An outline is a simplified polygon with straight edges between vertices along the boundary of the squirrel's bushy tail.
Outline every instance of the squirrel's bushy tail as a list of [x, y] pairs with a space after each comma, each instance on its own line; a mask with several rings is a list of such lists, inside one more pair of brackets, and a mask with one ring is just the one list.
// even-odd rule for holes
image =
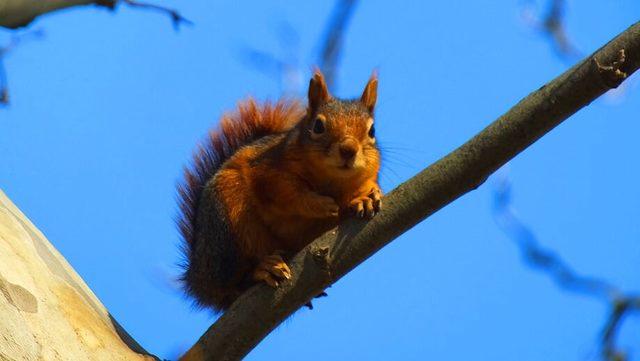
[[182, 250], [187, 263], [183, 266], [187, 268], [196, 241], [197, 229], [197, 217], [201, 198], [204, 187], [226, 161], [240, 148], [265, 136], [285, 132], [292, 128], [304, 115], [304, 109], [298, 102], [282, 100], [275, 103], [258, 104], [253, 98], [240, 103], [235, 112], [226, 114], [221, 118], [219, 127], [211, 131], [194, 153], [192, 161], [184, 170], [184, 179], [178, 185], [177, 189], [178, 193], [179, 213], [176, 220], [182, 240]]

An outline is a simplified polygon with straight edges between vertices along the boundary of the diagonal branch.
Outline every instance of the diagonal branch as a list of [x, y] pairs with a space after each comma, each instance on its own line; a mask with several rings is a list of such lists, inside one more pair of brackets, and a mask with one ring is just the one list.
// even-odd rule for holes
[[[595, 53], [549, 83], [527, 96], [509, 111], [463, 145], [395, 189], [386, 197], [384, 210], [371, 221], [348, 220], [333, 231], [327, 233], [307, 246], [290, 261], [293, 278], [274, 290], [262, 284], [249, 289], [205, 333], [182, 359], [187, 360], [237, 360], [244, 356], [285, 319], [311, 299], [394, 239], [427, 217], [483, 183], [490, 174], [570, 116], [613, 87], [617, 86], [640, 67], [640, 23], [636, 23]], [[620, 55], [625, 54], [624, 63]]]

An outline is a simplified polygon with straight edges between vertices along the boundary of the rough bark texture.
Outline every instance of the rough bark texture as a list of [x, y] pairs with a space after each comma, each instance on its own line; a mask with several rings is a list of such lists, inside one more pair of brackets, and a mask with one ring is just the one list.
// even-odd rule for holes
[[47, 240], [0, 190], [0, 360], [152, 360], [157, 359], [145, 352], [113, 318], [79, 276]]
[[110, 7], [115, 6], [115, 0], [0, 0], [0, 26], [10, 28], [18, 28], [28, 25], [32, 20], [41, 15], [51, 12], [66, 8], [83, 5], [98, 5]]
[[311, 243], [290, 262], [293, 278], [274, 290], [265, 285], [258, 285], [249, 290], [234, 303], [229, 310], [212, 325], [185, 356], [182, 360], [237, 360], [244, 356], [273, 329], [312, 298], [391, 241], [419, 222], [464, 194], [476, 188], [484, 182], [490, 174], [570, 116], [610, 89], [616, 87], [640, 66], [640, 23], [637, 23], [599, 50], [560, 76], [531, 94], [466, 143], [394, 190], [386, 196], [382, 212], [369, 222], [350, 220]]

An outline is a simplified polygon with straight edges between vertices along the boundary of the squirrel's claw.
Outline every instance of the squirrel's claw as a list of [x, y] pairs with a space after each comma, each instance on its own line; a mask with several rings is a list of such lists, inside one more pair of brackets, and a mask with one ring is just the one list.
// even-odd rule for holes
[[354, 215], [358, 218], [362, 218], [371, 219], [380, 211], [382, 203], [382, 193], [380, 189], [376, 187], [371, 190], [367, 195], [357, 197], [350, 202], [349, 208]]
[[373, 202], [373, 208], [375, 212], [376, 213], [377, 213], [381, 210], [382, 202], [382, 191], [378, 188], [374, 188], [369, 195]]
[[351, 201], [349, 208], [354, 215], [358, 218], [365, 218], [370, 219], [374, 216], [376, 212], [375, 212], [373, 204], [373, 200], [367, 196], [361, 196]]
[[279, 283], [269, 272], [262, 270], [255, 270], [253, 274], [253, 278], [255, 281], [264, 282], [268, 285], [274, 288], [278, 287]]
[[282, 279], [291, 279], [292, 274], [290, 269], [279, 254], [274, 254], [264, 258], [256, 268], [253, 273], [253, 280], [264, 282], [273, 288], [277, 287]]

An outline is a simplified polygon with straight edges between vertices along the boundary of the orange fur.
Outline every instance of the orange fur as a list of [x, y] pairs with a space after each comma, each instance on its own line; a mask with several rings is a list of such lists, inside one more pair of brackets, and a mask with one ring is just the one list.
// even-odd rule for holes
[[252, 98], [238, 104], [237, 111], [223, 115], [220, 121], [219, 129], [210, 132], [208, 136], [194, 154], [191, 166], [184, 169], [184, 180], [178, 187], [179, 206], [181, 213], [177, 221], [181, 235], [187, 246], [194, 242], [196, 223], [196, 217], [199, 206], [200, 197], [205, 185], [221, 166], [229, 158], [241, 147], [267, 135], [285, 132], [291, 129], [304, 114], [304, 110], [297, 101], [281, 100], [274, 104], [268, 103], [260, 105]]
[[[381, 193], [377, 181], [380, 159], [373, 134], [373, 113], [377, 92], [377, 79], [371, 78], [360, 101], [344, 101], [331, 97], [321, 74], [317, 72], [311, 81], [309, 91], [309, 105], [306, 111], [295, 102], [281, 101], [277, 103], [259, 105], [251, 99], [239, 104], [237, 112], [222, 116], [219, 130], [212, 132], [195, 155], [192, 167], [185, 170], [185, 183], [179, 187], [180, 203], [182, 215], [178, 223], [185, 243], [186, 270], [184, 278], [187, 291], [201, 304], [223, 310], [247, 285], [253, 271], [253, 278], [275, 286], [279, 282], [268, 274], [270, 266], [274, 275], [287, 278], [286, 264], [274, 261], [274, 254], [292, 255], [318, 236], [337, 225], [339, 219], [354, 211], [370, 217], [379, 209]], [[220, 262], [234, 265], [232, 270], [218, 270]], [[206, 267], [213, 267], [219, 273], [229, 272], [224, 278]], [[235, 252], [230, 261], [228, 255], [219, 252]]]

